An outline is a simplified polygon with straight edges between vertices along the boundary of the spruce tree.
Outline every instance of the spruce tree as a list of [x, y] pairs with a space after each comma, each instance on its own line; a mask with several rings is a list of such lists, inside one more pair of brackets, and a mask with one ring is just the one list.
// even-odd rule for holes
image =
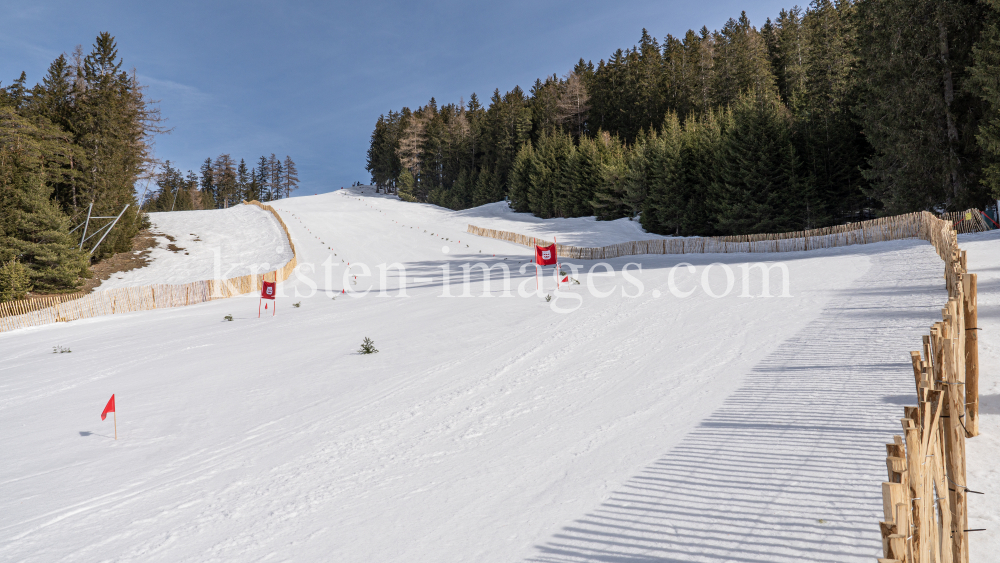
[[275, 199], [273, 187], [270, 182], [272, 177], [270, 163], [266, 156], [261, 156], [258, 161], [257, 170], [257, 175], [260, 186], [260, 192], [261, 196], [260, 201], [266, 202]]
[[985, 195], [979, 184], [979, 149], [973, 141], [981, 111], [981, 101], [964, 88], [967, 69], [972, 63], [972, 45], [980, 35], [985, 5], [969, 0], [861, 0], [857, 5], [859, 26], [857, 34], [860, 56], [860, 96], [855, 109], [874, 152], [869, 158], [865, 176], [872, 184], [870, 195], [884, 202], [888, 214], [927, 209], [958, 209], [984, 204]]
[[236, 184], [237, 194], [234, 199], [241, 199], [246, 200], [246, 196], [250, 189], [249, 185], [251, 180], [249, 171], [244, 160], [242, 157], [236, 171]]
[[30, 274], [27, 268], [15, 259], [0, 263], [0, 303], [8, 301], [23, 299], [32, 289], [30, 278]]
[[969, 89], [982, 100], [985, 106], [983, 119], [980, 123], [976, 138], [982, 153], [983, 169], [981, 183], [986, 187], [993, 198], [1000, 199], [1000, 0], [986, 0], [989, 9], [985, 13], [983, 33], [973, 50], [974, 64], [970, 71]]
[[[81, 194], [78, 200], [81, 206], [93, 202], [93, 213], [103, 215], [116, 215], [127, 205], [136, 205], [134, 186], [140, 175], [152, 167], [151, 135], [160, 131], [158, 111], [147, 103], [143, 94], [143, 88], [134, 77], [123, 71], [114, 37], [103, 31], [98, 36], [90, 52], [82, 62], [82, 67], [75, 69], [83, 89], [75, 91], [71, 129], [86, 161], [81, 180]], [[131, 249], [133, 238], [141, 227], [137, 221], [121, 221], [108, 235], [97, 254], [100, 257]]]
[[588, 137], [581, 137], [579, 144], [574, 153], [574, 157], [572, 161], [572, 174], [567, 176], [565, 182], [570, 184], [563, 187], [572, 203], [571, 216], [575, 217], [595, 215], [595, 211], [591, 203], [600, 184], [602, 165], [602, 154], [597, 142]]
[[721, 147], [719, 166], [720, 174], [713, 195], [717, 229], [724, 234], [731, 235], [799, 230], [810, 225], [809, 213], [799, 208], [809, 208], [811, 197], [800, 192], [801, 182], [797, 175], [799, 163], [792, 144], [789, 117], [776, 95], [762, 96], [749, 94], [741, 97], [732, 108], [731, 125], [725, 132]]
[[850, 104], [858, 97], [853, 76], [857, 66], [856, 42], [853, 5], [845, 2], [836, 5], [829, 0], [814, 0], [803, 20], [807, 46], [804, 68], [804, 90], [791, 109], [797, 113], [796, 132], [796, 150], [801, 156], [803, 165], [802, 178], [814, 184], [821, 208], [816, 210], [815, 219], [822, 224], [860, 219], [867, 202], [862, 192], [866, 184], [861, 171], [870, 152], [870, 148], [850, 110]]
[[200, 169], [201, 173], [200, 183], [201, 187], [200, 193], [201, 209], [214, 209], [218, 207], [218, 199], [216, 196], [216, 188], [213, 163], [211, 158], [206, 158]]
[[689, 119], [685, 122], [680, 151], [680, 170], [678, 182], [679, 189], [671, 204], [682, 210], [680, 224], [675, 227], [677, 233], [685, 236], [694, 235], [705, 236], [717, 234], [715, 217], [712, 204], [714, 190], [719, 181], [722, 146], [722, 140], [729, 122], [727, 113], [718, 114], [710, 109], [697, 119]]
[[[531, 143], [525, 143], [517, 154], [510, 174], [508, 195], [511, 208], [519, 212], [529, 212], [531, 208], [530, 192], [532, 184], [532, 177], [535, 172], [535, 150]], [[488, 167], [484, 167], [480, 175], [479, 182], [485, 185], [489, 181], [482, 176], [493, 174]]]
[[268, 170], [270, 174], [268, 181], [270, 198], [274, 200], [282, 199], [283, 195], [282, 184], [283, 168], [280, 158], [279, 160], [273, 152], [267, 161]]
[[599, 132], [598, 137], [598, 145], [602, 153], [602, 162], [600, 176], [600, 182], [596, 188], [591, 203], [598, 220], [612, 220], [629, 216], [632, 211], [625, 199], [629, 167], [629, 162], [627, 151], [618, 138], [614, 138], [606, 132]]
[[29, 154], [15, 145], [0, 146], [0, 263], [15, 260], [27, 267], [31, 284], [37, 291], [72, 291], [78, 287], [82, 276], [89, 276], [87, 255], [78, 250], [74, 241], [68, 233], [70, 221], [51, 198], [51, 189], [44, 183], [44, 176]]
[[247, 201], [260, 201], [262, 197], [260, 191], [260, 181], [259, 181], [256, 168], [250, 170], [250, 177], [244, 197]]
[[418, 201], [414, 195], [415, 183], [413, 176], [409, 171], [404, 169], [397, 181], [397, 186], [399, 187], [398, 194], [399, 198], [404, 201], [413, 202]]
[[299, 181], [297, 168], [291, 157], [286, 155], [284, 162], [284, 172], [283, 187], [286, 198], [291, 197], [291, 193], [298, 189]]
[[647, 170], [648, 194], [642, 204], [641, 224], [646, 231], [663, 234], [679, 234], [687, 201], [680, 181], [681, 167], [682, 130], [677, 113], [671, 112], [665, 118], [661, 133], [647, 151]]

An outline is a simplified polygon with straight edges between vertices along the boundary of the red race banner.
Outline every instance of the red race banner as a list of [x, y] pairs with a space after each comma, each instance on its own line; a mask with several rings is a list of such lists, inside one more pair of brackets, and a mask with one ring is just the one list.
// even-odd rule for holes
[[544, 247], [536, 245], [536, 264], [541, 265], [547, 265], [556, 264], [558, 260], [556, 249], [556, 244], [549, 245], [551, 246]]
[[275, 300], [275, 282], [270, 282], [264, 281], [262, 286], [261, 297], [262, 299], [266, 299]]

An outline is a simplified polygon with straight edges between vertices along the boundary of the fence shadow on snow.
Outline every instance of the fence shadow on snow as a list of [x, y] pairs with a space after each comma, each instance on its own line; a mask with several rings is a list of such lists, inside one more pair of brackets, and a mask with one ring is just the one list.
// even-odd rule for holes
[[[977, 279], [966, 270], [966, 254], [958, 247], [955, 221], [925, 212], [822, 230], [776, 235], [767, 241], [714, 238], [700, 241], [704, 252], [755, 252], [841, 246], [901, 238], [919, 238], [929, 242], [943, 262], [948, 299], [941, 317], [922, 338], [921, 349], [910, 353], [916, 405], [904, 407], [901, 432], [887, 445], [884, 459], [871, 441], [888, 435], [885, 424], [900, 396], [899, 363], [873, 368], [864, 364], [890, 350], [905, 350], [902, 338], [916, 345], [916, 331], [934, 307], [915, 290], [941, 275], [934, 266], [915, 269], [906, 262], [896, 276], [919, 280], [910, 293], [890, 304], [891, 296], [865, 290], [847, 296], [838, 326], [811, 326], [799, 337], [789, 341], [749, 376], [747, 383], [668, 455], [632, 479], [597, 510], [555, 536], [532, 561], [551, 563], [567, 561], [635, 562], [646, 561], [843, 561], [872, 559], [858, 551], [882, 552], [881, 563], [969, 563], [965, 439], [979, 434]], [[669, 239], [618, 244], [596, 249], [559, 246], [559, 255], [586, 259], [627, 255], [639, 252], [682, 253], [690, 251], [684, 239], [670, 246]], [[469, 226], [470, 233], [528, 245], [547, 244], [537, 238]], [[866, 523], [878, 521], [878, 494], [870, 482], [883, 459], [888, 479], [882, 483], [882, 512], [877, 535]], [[866, 322], [895, 322], [870, 334], [856, 326]], [[847, 400], [864, 405], [845, 417], [836, 406]], [[860, 286], [878, 286], [881, 277]]]

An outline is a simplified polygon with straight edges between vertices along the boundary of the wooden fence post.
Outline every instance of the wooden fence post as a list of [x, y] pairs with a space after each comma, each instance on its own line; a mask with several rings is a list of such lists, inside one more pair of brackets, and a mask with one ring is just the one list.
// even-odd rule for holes
[[966, 427], [969, 437], [976, 437], [979, 433], [979, 393], [978, 386], [979, 372], [978, 339], [977, 284], [977, 274], [963, 274], [962, 279], [964, 294], [963, 304], [965, 321], [964, 325], [965, 335], [965, 371], [964, 375], [965, 383], [967, 416], [966, 421]]

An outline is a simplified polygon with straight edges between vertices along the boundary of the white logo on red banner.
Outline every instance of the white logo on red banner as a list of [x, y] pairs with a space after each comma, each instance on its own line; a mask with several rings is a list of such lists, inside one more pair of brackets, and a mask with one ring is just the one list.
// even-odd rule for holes
[[542, 256], [543, 260], [547, 260], [546, 261], [551, 259], [551, 251], [547, 250], [543, 250], [545, 251], [542, 251]]

